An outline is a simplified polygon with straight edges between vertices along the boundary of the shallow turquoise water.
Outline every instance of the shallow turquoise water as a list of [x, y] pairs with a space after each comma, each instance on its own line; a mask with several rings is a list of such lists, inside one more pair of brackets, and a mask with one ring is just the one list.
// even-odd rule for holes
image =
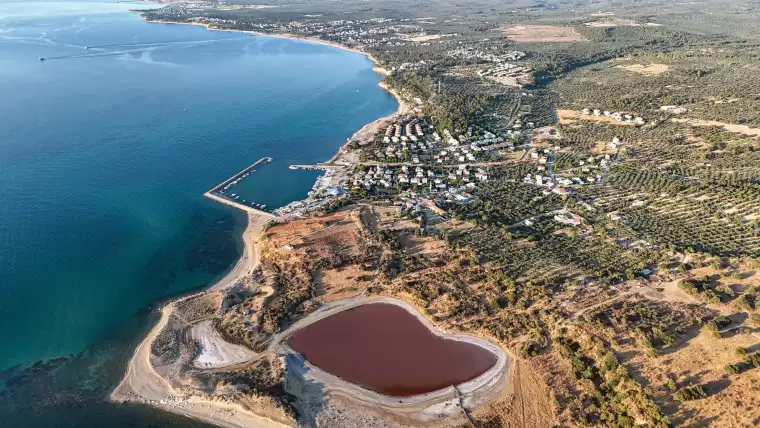
[[[62, 407], [103, 415], [98, 419], [56, 421], [60, 426], [104, 426], [110, 415], [129, 421], [132, 407], [102, 404], [100, 399], [121, 373], [132, 346], [149, 325], [149, 308], [163, 299], [215, 281], [236, 262], [244, 216], [207, 200], [200, 195], [216, 183], [263, 156], [276, 160], [248, 177], [246, 197], [274, 207], [306, 196], [317, 174], [286, 169], [290, 163], [314, 163], [329, 158], [352, 132], [397, 107], [393, 98], [377, 87], [379, 77], [366, 57], [306, 42], [209, 31], [199, 27], [145, 23], [128, 9], [146, 5], [102, 2], [0, 2], [0, 426], [53, 426], [46, 417], [55, 418]], [[51, 413], [35, 411], [34, 419], [24, 419], [32, 402], [48, 403]], [[138, 411], [141, 418], [122, 426], [146, 426], [156, 412]], [[52, 365], [35, 362], [66, 356]], [[12, 425], [1, 423], [5, 410]]]

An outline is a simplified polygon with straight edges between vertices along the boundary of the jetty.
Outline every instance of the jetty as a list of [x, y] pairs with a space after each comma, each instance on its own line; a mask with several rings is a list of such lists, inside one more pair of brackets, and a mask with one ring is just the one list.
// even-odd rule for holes
[[270, 163], [274, 160], [270, 157], [264, 157], [255, 162], [234, 175], [228, 178], [204, 193], [204, 196], [222, 204], [237, 208], [241, 210], [256, 214], [274, 218], [275, 215], [262, 209], [256, 207], [257, 204], [247, 205], [222, 193], [228, 186], [235, 183], [254, 170], [258, 166]]

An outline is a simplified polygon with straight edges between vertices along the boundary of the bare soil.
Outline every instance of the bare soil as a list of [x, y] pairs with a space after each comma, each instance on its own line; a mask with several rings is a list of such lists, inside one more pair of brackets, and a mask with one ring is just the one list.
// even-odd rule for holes
[[627, 71], [636, 73], [645, 76], [652, 76], [661, 74], [669, 70], [669, 66], [664, 64], [652, 63], [647, 64], [639, 64], [619, 65], [618, 67]]
[[605, 116], [583, 115], [580, 111], [568, 109], [558, 109], [557, 112], [560, 124], [567, 125], [575, 123], [581, 120], [600, 122], [613, 124], [623, 126], [634, 126], [634, 123], [630, 122], [622, 122], [610, 117]]
[[726, 131], [747, 135], [754, 137], [760, 136], [760, 128], [753, 128], [745, 125], [733, 124], [723, 122], [688, 118], [673, 118], [672, 121], [680, 123], [685, 123], [689, 125], [702, 127], [717, 126], [723, 127]]
[[510, 39], [519, 43], [537, 43], [535, 42], [548, 43], [582, 42], [586, 40], [572, 27], [565, 27], [545, 25], [521, 25], [505, 29], [504, 32]]

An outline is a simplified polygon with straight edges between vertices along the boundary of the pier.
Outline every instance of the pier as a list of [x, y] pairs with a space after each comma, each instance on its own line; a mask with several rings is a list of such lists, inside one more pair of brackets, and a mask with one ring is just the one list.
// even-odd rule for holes
[[288, 169], [295, 170], [336, 170], [346, 168], [342, 165], [340, 165], [315, 164], [317, 165], [290, 165]]
[[265, 157], [260, 159], [244, 169], [224, 181], [208, 191], [207, 193], [210, 193], [218, 191], [226, 186], [231, 183], [240, 178], [244, 175], [250, 172], [260, 165], [270, 163], [274, 160], [270, 157]]
[[244, 169], [207, 191], [204, 195], [206, 197], [222, 204], [237, 208], [252, 213], [269, 217], [275, 217], [273, 214], [262, 209], [239, 202], [223, 193], [226, 187], [236, 182], [241, 179], [260, 165], [271, 163], [274, 160], [270, 157], [265, 157], [260, 159]]

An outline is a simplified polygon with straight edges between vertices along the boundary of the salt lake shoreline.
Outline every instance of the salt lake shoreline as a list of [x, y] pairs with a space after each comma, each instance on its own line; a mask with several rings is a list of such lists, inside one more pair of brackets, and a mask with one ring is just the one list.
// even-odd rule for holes
[[[175, 389], [155, 371], [150, 362], [150, 353], [153, 342], [167, 324], [177, 304], [188, 299], [226, 290], [247, 277], [257, 268], [259, 263], [257, 242], [266, 224], [272, 219], [247, 209], [248, 223], [243, 233], [243, 253], [233, 268], [219, 281], [207, 289], [170, 300], [161, 309], [161, 318], [136, 348], [129, 362], [123, 379], [108, 397], [114, 403], [137, 402], [154, 406], [170, 412], [177, 413], [219, 426], [232, 428], [255, 426], [267, 428], [276, 428], [288, 426], [246, 409], [239, 404], [209, 400], [202, 397], [184, 395]], [[398, 93], [381, 81], [378, 85], [392, 95], [398, 103], [397, 111], [367, 124], [353, 134], [346, 144], [342, 145], [334, 156], [324, 163], [337, 162], [350, 141], [369, 142], [377, 132], [400, 117], [413, 111], [411, 106], [404, 101]], [[371, 54], [335, 43], [308, 37], [300, 37], [290, 34], [270, 34], [248, 31], [216, 28], [211, 24], [149, 20], [142, 16], [145, 22], [201, 26], [211, 31], [237, 32], [259, 36], [293, 39], [337, 48], [367, 56], [375, 65], [372, 69], [383, 76], [389, 72], [382, 68]], [[493, 371], [508, 372], [502, 379], [509, 379], [509, 374], [514, 368], [508, 353], [500, 353], [499, 364], [467, 384], [482, 386], [486, 385], [491, 395], [503, 389], [503, 384], [493, 384]], [[389, 408], [400, 407], [407, 411], [425, 409], [424, 402], [431, 398], [451, 402], [450, 390], [446, 389], [406, 402], [397, 407], [390, 402], [384, 403]], [[377, 397], [362, 388], [354, 388], [345, 382], [332, 379], [325, 372], [324, 377], [336, 384], [335, 392], [355, 398], [364, 397], [367, 403], [376, 402]], [[423, 315], [407, 307], [416, 316], [437, 334], [449, 336], [437, 330]], [[459, 335], [458, 340], [478, 342], [489, 342], [484, 339], [469, 338]], [[471, 404], [475, 404], [474, 396], [470, 396]], [[466, 388], [471, 392], [476, 388]], [[492, 347], [499, 348], [491, 343]]]

